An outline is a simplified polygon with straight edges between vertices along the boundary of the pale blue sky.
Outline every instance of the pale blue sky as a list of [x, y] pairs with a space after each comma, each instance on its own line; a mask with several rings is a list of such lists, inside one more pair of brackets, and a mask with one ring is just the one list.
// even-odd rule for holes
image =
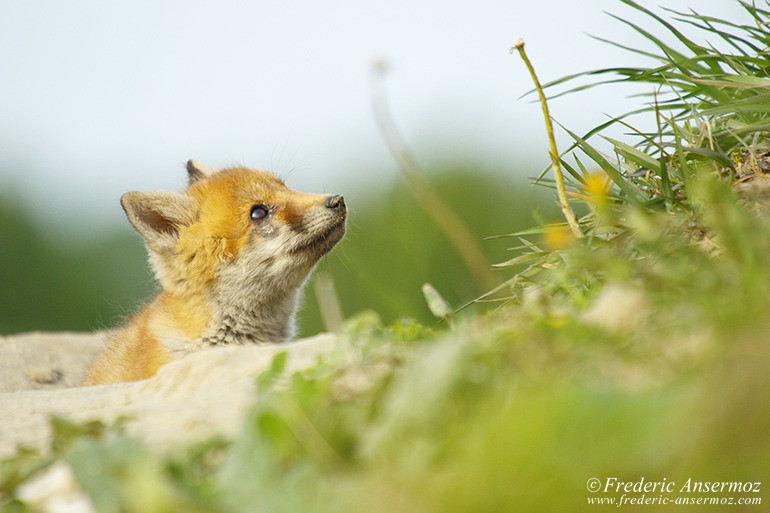
[[[59, 223], [92, 221], [92, 226], [123, 221], [117, 198], [127, 190], [180, 189], [184, 183], [183, 163], [190, 157], [214, 167], [236, 162], [288, 174], [288, 184], [301, 191], [342, 193], [351, 197], [392, 179], [396, 171], [377, 132], [370, 108], [369, 66], [376, 57], [389, 61], [388, 87], [393, 114], [419, 158], [451, 161], [468, 155], [495, 163], [499, 168], [535, 175], [548, 160], [539, 106], [516, 98], [532, 87], [521, 60], [506, 53], [515, 38], [522, 37], [543, 82], [571, 73], [631, 62], [629, 55], [588, 37], [586, 32], [632, 44], [641, 40], [601, 11], [605, 10], [639, 20], [637, 15], [615, 0], [463, 1], [392, 0], [387, 2], [341, 1], [168, 1], [0, 0], [0, 187], [14, 189]], [[604, 89], [561, 99], [551, 104], [554, 117], [579, 132], [604, 121], [602, 114], [627, 111], [626, 90]], [[662, 4], [681, 10], [690, 5], [705, 13], [727, 16], [740, 10], [732, 0], [660, 0]]]

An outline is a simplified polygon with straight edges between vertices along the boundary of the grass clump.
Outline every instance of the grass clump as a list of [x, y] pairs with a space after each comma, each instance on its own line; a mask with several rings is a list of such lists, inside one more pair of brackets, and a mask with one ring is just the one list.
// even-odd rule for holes
[[[406, 320], [384, 328], [375, 312], [349, 319], [343, 336], [353, 357], [342, 362], [332, 354], [310, 369], [288, 375], [281, 354], [258, 380], [254, 409], [235, 440], [214, 440], [161, 455], [111, 430], [90, 430], [59, 445], [49, 458], [66, 461], [99, 511], [289, 511], [594, 511], [590, 498], [621, 496], [592, 493], [585, 488], [589, 478], [677, 482], [677, 491], [687, 480], [767, 483], [770, 448], [770, 346], [770, 223], [760, 197], [746, 198], [742, 186], [765, 180], [766, 110], [759, 108], [767, 89], [766, 78], [769, 11], [744, 3], [749, 22], [720, 20], [693, 13], [671, 13], [671, 22], [628, 0], [626, 5], [649, 15], [677, 39], [678, 50], [632, 25], [656, 50], [634, 50], [658, 61], [653, 68], [599, 70], [586, 75], [652, 85], [652, 101], [639, 110], [653, 116], [654, 131], [634, 130], [623, 115], [574, 140], [574, 146], [560, 157], [571, 199], [587, 213], [579, 221], [586, 238], [574, 238], [566, 225], [550, 225], [515, 234], [528, 252], [499, 266], [515, 274], [501, 290], [508, 292], [501, 307], [488, 314], [427, 328]], [[26, 455], [3, 464], [0, 506], [24, 511], [15, 490], [42, 462]], [[604, 155], [589, 142], [611, 123], [627, 123], [630, 142], [612, 141], [614, 156]], [[730, 52], [684, 38], [676, 23], [698, 26], [734, 50]], [[669, 499], [698, 499], [716, 494], [670, 493]], [[733, 496], [765, 499], [765, 493]]]

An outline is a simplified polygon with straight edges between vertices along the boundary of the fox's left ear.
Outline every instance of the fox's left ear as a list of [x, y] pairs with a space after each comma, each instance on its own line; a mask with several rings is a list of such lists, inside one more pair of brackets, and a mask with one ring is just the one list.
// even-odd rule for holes
[[198, 181], [207, 177], [211, 175], [212, 171], [208, 168], [199, 163], [191, 159], [187, 161], [186, 168], [188, 173], [189, 185], [192, 185]]
[[163, 253], [173, 249], [178, 240], [180, 228], [190, 225], [195, 219], [195, 210], [193, 200], [180, 194], [165, 192], [128, 192], [121, 197], [121, 204], [130, 222], [134, 228], [145, 240], [149, 248], [159, 253]]

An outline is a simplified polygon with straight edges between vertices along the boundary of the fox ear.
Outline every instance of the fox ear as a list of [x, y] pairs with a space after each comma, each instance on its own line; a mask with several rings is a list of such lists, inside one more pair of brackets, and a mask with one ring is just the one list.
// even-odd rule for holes
[[189, 185], [192, 185], [198, 181], [207, 177], [212, 174], [211, 170], [205, 166], [191, 159], [187, 161], [186, 167], [188, 174], [189, 181]]
[[192, 223], [195, 217], [193, 200], [183, 195], [165, 192], [128, 192], [121, 197], [121, 204], [130, 222], [134, 228], [145, 240], [149, 248], [159, 253], [168, 251], [174, 247], [179, 237], [179, 229]]

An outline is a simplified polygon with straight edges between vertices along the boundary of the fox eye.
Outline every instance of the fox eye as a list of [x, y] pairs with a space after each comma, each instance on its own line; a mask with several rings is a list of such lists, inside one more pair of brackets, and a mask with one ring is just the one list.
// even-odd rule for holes
[[250, 215], [252, 222], [256, 223], [262, 220], [266, 217], [268, 213], [267, 209], [263, 206], [259, 205], [254, 205], [251, 210]]

